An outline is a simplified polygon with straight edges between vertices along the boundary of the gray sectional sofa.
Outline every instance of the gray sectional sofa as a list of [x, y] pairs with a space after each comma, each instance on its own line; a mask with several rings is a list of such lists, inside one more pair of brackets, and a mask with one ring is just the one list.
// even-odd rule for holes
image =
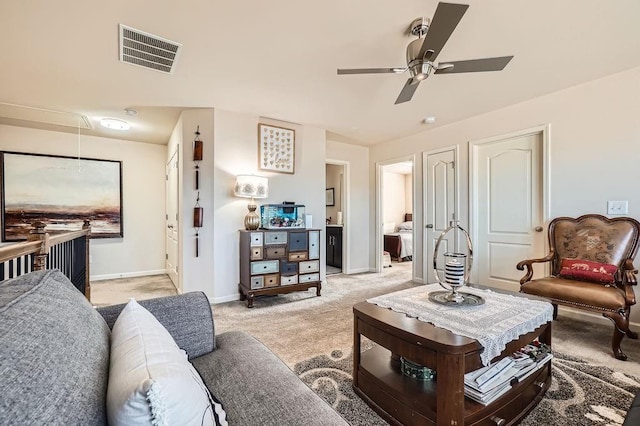
[[[95, 309], [59, 270], [37, 272], [0, 282], [0, 425], [46, 424], [69, 424], [96, 425], [107, 424], [105, 401], [108, 382], [110, 330], [124, 305]], [[209, 301], [203, 293], [190, 293], [139, 302], [165, 326], [180, 348], [184, 349], [209, 390], [223, 403], [230, 425], [346, 425], [346, 421], [309, 388], [265, 346], [244, 332], [229, 332], [216, 335]]]

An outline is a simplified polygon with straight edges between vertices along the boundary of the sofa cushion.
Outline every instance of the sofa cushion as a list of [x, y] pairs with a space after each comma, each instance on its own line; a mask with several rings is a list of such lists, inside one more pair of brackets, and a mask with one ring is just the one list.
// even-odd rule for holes
[[113, 327], [111, 338], [111, 353], [107, 403], [108, 420], [111, 425], [170, 425], [175, 424], [188, 425], [227, 424], [221, 404], [211, 404], [211, 397], [199, 374], [188, 361], [186, 353], [179, 348], [169, 333], [152, 314], [132, 299], [121, 312]]
[[607, 284], [615, 283], [615, 274], [619, 268], [615, 265], [579, 259], [562, 259], [559, 275], [561, 277], [572, 279], [594, 282], [601, 282]]
[[105, 322], [86, 299], [61, 272], [54, 270], [34, 272], [0, 283], [0, 424], [86, 424], [97, 425], [106, 424], [105, 400], [106, 396], [109, 361], [109, 329]]
[[[215, 331], [210, 302], [203, 292], [187, 292], [178, 297], [172, 296], [143, 300], [137, 302], [146, 309], [166, 328], [180, 348], [186, 351], [190, 359], [210, 352], [215, 349]], [[120, 304], [97, 308], [98, 312], [102, 315], [111, 329], [126, 304]]]
[[236, 426], [271, 425], [290, 425], [323, 426], [344, 425], [348, 424], [333, 408], [301, 381], [282, 361], [260, 342], [245, 332], [233, 331], [217, 335], [217, 349], [210, 353], [194, 359], [193, 364], [201, 375], [206, 385], [224, 402], [229, 422]]

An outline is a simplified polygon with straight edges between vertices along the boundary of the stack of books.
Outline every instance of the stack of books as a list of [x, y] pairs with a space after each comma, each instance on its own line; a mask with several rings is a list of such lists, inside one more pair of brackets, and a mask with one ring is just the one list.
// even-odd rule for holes
[[537, 341], [526, 346], [517, 352], [504, 358], [497, 362], [466, 374], [464, 379], [465, 387], [465, 395], [471, 399], [482, 404], [487, 405], [499, 398], [518, 382], [522, 381], [541, 368], [553, 357], [550, 348], [543, 343]]

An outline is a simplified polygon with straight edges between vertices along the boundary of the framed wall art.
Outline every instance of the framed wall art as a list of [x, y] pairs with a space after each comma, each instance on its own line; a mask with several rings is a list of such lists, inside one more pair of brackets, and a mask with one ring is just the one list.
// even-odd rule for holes
[[295, 156], [295, 130], [283, 128], [263, 124], [259, 124], [258, 129], [259, 168], [262, 170], [273, 171], [283, 173], [294, 174]]
[[2, 241], [18, 241], [26, 239], [33, 222], [38, 221], [44, 222], [48, 231], [68, 231], [81, 229], [85, 218], [90, 220], [92, 238], [123, 238], [122, 206], [122, 163], [119, 161], [57, 156], [0, 151], [0, 172], [2, 180]]
[[326, 199], [326, 206], [333, 206], [335, 205], [334, 194], [334, 188], [327, 188], [326, 191], [325, 195]]

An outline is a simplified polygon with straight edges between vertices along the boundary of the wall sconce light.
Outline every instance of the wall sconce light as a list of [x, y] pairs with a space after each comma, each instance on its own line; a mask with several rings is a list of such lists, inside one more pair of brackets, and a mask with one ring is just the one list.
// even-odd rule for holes
[[255, 230], [259, 228], [260, 222], [260, 217], [256, 212], [255, 198], [268, 198], [268, 178], [252, 175], [237, 175], [234, 191], [234, 195], [238, 197], [247, 198], [251, 198], [248, 208], [249, 212], [245, 217], [244, 221], [245, 229], [250, 230]]

